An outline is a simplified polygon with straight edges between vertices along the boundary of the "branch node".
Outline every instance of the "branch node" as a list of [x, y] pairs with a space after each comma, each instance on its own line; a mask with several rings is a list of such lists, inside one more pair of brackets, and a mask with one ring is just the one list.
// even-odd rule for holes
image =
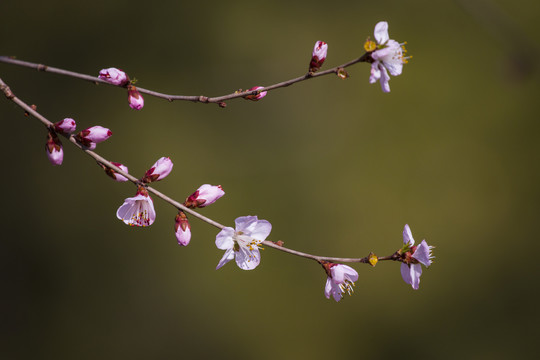
[[5, 95], [7, 99], [13, 99], [15, 96], [9, 87], [10, 86], [5, 85], [1, 85], [0, 88]]
[[209, 98], [205, 96], [201, 96], [203, 95], [199, 96], [199, 102], [206, 103], [210, 102], [208, 100]]
[[48, 67], [48, 66], [42, 64], [38, 64], [36, 68], [39, 71], [47, 71]]

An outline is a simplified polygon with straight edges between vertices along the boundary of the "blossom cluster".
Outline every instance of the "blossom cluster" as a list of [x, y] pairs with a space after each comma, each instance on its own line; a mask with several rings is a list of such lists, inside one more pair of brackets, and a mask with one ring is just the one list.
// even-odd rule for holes
[[[62, 165], [64, 157], [62, 143], [56, 134], [61, 134], [68, 137], [76, 130], [76, 122], [71, 118], [66, 118], [53, 124], [48, 130], [46, 145], [46, 153], [49, 160], [53, 165]], [[97, 144], [106, 140], [112, 135], [112, 132], [108, 129], [101, 126], [93, 126], [82, 131], [75, 135], [74, 136], [75, 140], [80, 144], [83, 149], [90, 150], [94, 150]]]
[[122, 70], [117, 68], [112, 67], [110, 68], [100, 70], [99, 75], [100, 79], [113, 85], [122, 87], [126, 87], [128, 91], [128, 103], [131, 108], [137, 110], [141, 110], [144, 105], [144, 99], [140, 93], [133, 84], [128, 75]]
[[[264, 244], [271, 244], [266, 240], [272, 231], [272, 225], [269, 221], [250, 215], [236, 218], [234, 227], [222, 227], [215, 239], [215, 246], [224, 252], [216, 267], [216, 271], [233, 259], [241, 270], [253, 270], [261, 264], [261, 249]], [[173, 171], [173, 161], [168, 157], [160, 157], [137, 182], [129, 173], [127, 166], [117, 162], [110, 162], [113, 166], [99, 163], [109, 177], [119, 182], [133, 181], [137, 186], [135, 196], [126, 198], [116, 213], [117, 218], [129, 226], [144, 227], [152, 225], [156, 219], [156, 212], [153, 201], [149, 194], [148, 185], [165, 179]], [[375, 41], [367, 40], [363, 46], [367, 53], [361, 58], [371, 64], [370, 84], [379, 81], [384, 92], [390, 92], [389, 81], [391, 76], [399, 76], [407, 59], [404, 44], [389, 38], [387, 21], [380, 21], [375, 27], [374, 33]], [[401, 262], [401, 275], [404, 281], [416, 290], [419, 288], [422, 266], [429, 267], [433, 261], [432, 248], [425, 240], [416, 246], [410, 227], [406, 224], [403, 233], [403, 245], [390, 259]], [[192, 236], [188, 215], [193, 209], [206, 207], [213, 204], [225, 194], [221, 185], [204, 184], [186, 198], [175, 217], [174, 224], [174, 233], [179, 245], [186, 246], [190, 243]], [[326, 276], [324, 294], [327, 299], [333, 298], [338, 303], [346, 293], [352, 295], [355, 284], [359, 278], [357, 271], [350, 266], [315, 257], [325, 270]], [[68, 117], [50, 126], [48, 130], [46, 148], [49, 161], [55, 166], [63, 163], [63, 148], [57, 133], [68, 137], [77, 130], [75, 120]], [[99, 71], [99, 78], [108, 83], [127, 89], [129, 106], [139, 111], [144, 105], [144, 99], [123, 70], [112, 67]], [[98, 143], [105, 141], [113, 134], [110, 130], [101, 126], [92, 126], [72, 136], [84, 150], [94, 150]], [[328, 44], [323, 41], [316, 41], [312, 52], [307, 76], [313, 76], [321, 67], [327, 58]], [[268, 90], [261, 86], [254, 86], [245, 91], [238, 91], [245, 100], [259, 101], [266, 96]], [[363, 261], [375, 266], [379, 258], [372, 253]], [[337, 68], [336, 74], [342, 78], [349, 77], [343, 68]]]

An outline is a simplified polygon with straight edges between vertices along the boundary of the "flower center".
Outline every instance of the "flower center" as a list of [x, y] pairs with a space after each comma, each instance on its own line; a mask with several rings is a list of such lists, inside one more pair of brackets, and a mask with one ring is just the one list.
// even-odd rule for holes
[[346, 291], [350, 297], [353, 293], [355, 284], [349, 280], [345, 280], [343, 283], [339, 284], [339, 288], [340, 288], [342, 294], [344, 294]]
[[132, 221], [130, 225], [133, 226], [149, 226], [150, 224], [150, 220], [148, 214], [147, 206], [147, 202], [142, 200], [137, 200], [136, 203], [137, 204], [136, 209], [137, 209], [133, 214], [131, 218]]
[[240, 247], [246, 248], [247, 250], [252, 251], [257, 248], [262, 248], [260, 245], [261, 241], [256, 239], [251, 238], [250, 236], [246, 235], [241, 231], [237, 231], [233, 237], [233, 241], [235, 242], [233, 249], [238, 252], [240, 249]]

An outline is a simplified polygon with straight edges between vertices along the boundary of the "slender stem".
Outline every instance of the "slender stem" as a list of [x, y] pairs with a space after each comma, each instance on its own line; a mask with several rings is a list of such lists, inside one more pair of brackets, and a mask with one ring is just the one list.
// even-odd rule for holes
[[[243, 97], [247, 95], [255, 95], [264, 91], [270, 91], [278, 88], [287, 87], [293, 84], [313, 78], [324, 76], [330, 74], [337, 74], [339, 70], [355, 64], [359, 62], [364, 62], [369, 61], [369, 54], [367, 53], [360, 57], [330, 69], [314, 73], [310, 73], [285, 81], [264, 87], [264, 88], [252, 91], [236, 92], [218, 97], [196, 96], [174, 95], [162, 93], [142, 88], [137, 86], [137, 90], [141, 93], [147, 94], [156, 97], [165, 99], [172, 102], [176, 100], [197, 102], [204, 103], [221, 103], [227, 100]], [[31, 68], [41, 71], [59, 74], [76, 78], [92, 82], [96, 84], [105, 84], [113, 86], [122, 87], [121, 85], [113, 85], [97, 77], [70, 71], [41, 64], [24, 61], [6, 56], [0, 56], [0, 62]]]
[[[271, 241], [265, 240], [263, 244], [274, 249], [298, 256], [314, 260], [319, 262], [321, 261], [346, 262], [369, 263], [369, 257], [359, 258], [350, 258], [328, 257], [314, 255], [287, 248]], [[77, 147], [98, 162], [124, 176], [136, 185], [140, 184], [140, 180], [119, 168], [106, 159], [93, 151], [83, 148], [76, 140], [74, 135], [67, 135], [61, 134]], [[54, 124], [24, 102], [15, 96], [7, 84], [0, 78], [0, 89], [8, 99], [12, 101], [28, 113], [43, 123], [48, 129], [52, 129]], [[185, 212], [203, 221], [220, 229], [226, 228], [225, 226], [215, 221], [196, 212], [155, 189], [151, 187], [147, 187], [148, 191], [160, 198], [164, 201]], [[378, 258], [379, 261], [384, 260], [400, 260], [396, 253], [390, 256], [382, 257]]]

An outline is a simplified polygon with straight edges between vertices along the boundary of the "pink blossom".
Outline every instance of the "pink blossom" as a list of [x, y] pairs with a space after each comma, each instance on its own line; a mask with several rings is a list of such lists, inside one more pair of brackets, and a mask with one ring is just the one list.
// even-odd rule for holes
[[189, 244], [191, 237], [191, 228], [189, 223], [187, 217], [183, 211], [181, 211], [176, 215], [175, 222], [175, 233], [177, 240], [178, 244], [182, 246], [186, 246]]
[[54, 124], [54, 129], [56, 132], [68, 135], [75, 131], [76, 127], [76, 122], [71, 118], [66, 118]]
[[212, 204], [220, 198], [225, 194], [221, 185], [215, 186], [207, 184], [204, 184], [196, 191], [186, 199], [184, 205], [191, 208], [199, 207], [200, 208], [205, 207]]
[[419, 287], [420, 279], [422, 272], [421, 264], [428, 267], [432, 264], [432, 258], [433, 260], [432, 252], [433, 246], [429, 246], [424, 239], [418, 246], [415, 246], [415, 242], [410, 229], [408, 225], [405, 225], [403, 236], [404, 247], [401, 251], [402, 262], [401, 267], [401, 274], [404, 281], [412, 286], [416, 291]]
[[358, 280], [358, 273], [352, 268], [346, 265], [331, 263], [327, 263], [323, 265], [327, 271], [328, 276], [325, 288], [325, 295], [328, 300], [332, 295], [334, 299], [338, 303], [342, 298], [345, 292], [352, 296], [354, 283]]
[[244, 216], [235, 219], [235, 229], [228, 227], [223, 228], [216, 236], [216, 246], [220, 249], [226, 251], [218, 264], [216, 270], [220, 268], [232, 259], [236, 259], [237, 266], [244, 270], [251, 270], [256, 268], [260, 262], [260, 257], [259, 246], [271, 232], [272, 226], [267, 220], [260, 220], [255, 216]]
[[312, 58], [311, 58], [309, 71], [311, 72], [315, 72], [321, 67], [325, 60], [327, 56], [327, 51], [328, 47], [327, 43], [326, 43], [322, 41], [317, 41], [315, 44], [312, 54]]
[[117, 218], [121, 220], [126, 224], [133, 226], [141, 226], [143, 227], [152, 225], [156, 218], [156, 214], [152, 200], [148, 194], [147, 190], [143, 187], [139, 187], [135, 197], [127, 198], [117, 211]]
[[105, 81], [114, 85], [122, 86], [126, 85], [129, 81], [129, 79], [124, 71], [121, 70], [116, 68], [107, 68], [109, 69], [104, 69], [100, 70], [99, 74], [99, 78]]
[[142, 180], [143, 182], [148, 183], [157, 181], [161, 180], [170, 174], [173, 167], [173, 163], [169, 157], [162, 157], [146, 172]]
[[53, 132], [49, 131], [47, 136], [46, 149], [46, 153], [48, 158], [52, 165], [61, 165], [63, 161], [63, 148], [60, 140], [57, 135]]
[[[253, 95], [251, 94], [244, 96], [244, 99], [255, 101], [257, 101], [261, 99], [267, 95], [267, 91], [263, 91]], [[246, 92], [250, 92], [258, 90], [265, 88], [261, 86], [256, 86], [247, 90]]]
[[130, 86], [128, 90], [128, 98], [129, 106], [133, 109], [137, 110], [141, 110], [143, 108], [144, 104], [144, 100], [142, 96], [139, 92], [135, 87], [136, 86]]
[[[119, 182], [125, 182], [130, 180], [124, 176], [123, 175], [108, 167], [104, 166], [104, 169], [107, 174], [108, 175], [116, 181]], [[111, 163], [119, 168], [123, 171], [129, 174], [128, 169], [125, 165], [117, 162], [111, 162]]]
[[93, 126], [78, 133], [75, 137], [79, 143], [88, 148], [92, 150], [96, 148], [96, 144], [104, 141], [108, 139], [112, 134], [110, 130], [101, 126]]
[[404, 57], [405, 50], [404, 43], [401, 44], [394, 40], [389, 38], [388, 29], [388, 23], [383, 21], [376, 24], [374, 32], [374, 36], [377, 42], [377, 49], [372, 52], [371, 57], [373, 61], [371, 67], [370, 83], [374, 83], [379, 79], [383, 92], [390, 92], [389, 82], [390, 78], [388, 72], [393, 76], [399, 76], [402, 72], [403, 64], [407, 63], [408, 57]]

